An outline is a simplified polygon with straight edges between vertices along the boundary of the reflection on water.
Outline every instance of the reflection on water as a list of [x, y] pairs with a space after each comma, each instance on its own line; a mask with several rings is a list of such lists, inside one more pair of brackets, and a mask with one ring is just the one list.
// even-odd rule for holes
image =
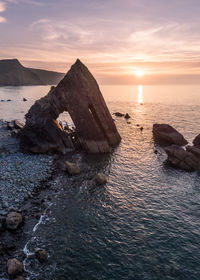
[[139, 85], [138, 88], [138, 101], [137, 99], [138, 104], [143, 104], [144, 103], [143, 96], [143, 85]]

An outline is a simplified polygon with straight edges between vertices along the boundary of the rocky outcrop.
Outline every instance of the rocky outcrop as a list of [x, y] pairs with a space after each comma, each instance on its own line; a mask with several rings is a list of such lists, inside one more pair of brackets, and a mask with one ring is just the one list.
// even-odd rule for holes
[[[21, 133], [21, 139], [22, 147], [27, 151], [37, 153], [55, 152], [64, 154], [67, 148], [75, 148], [80, 147], [86, 151], [92, 153], [102, 153], [109, 152], [111, 147], [113, 147], [119, 143], [121, 139], [101, 93], [98, 85], [96, 81], [85, 65], [83, 65], [79, 59], [71, 68], [62, 81], [61, 81], [56, 88], [52, 87], [49, 93], [43, 98], [35, 102], [26, 115], [26, 123]], [[56, 120], [62, 112], [67, 111], [70, 115], [76, 128], [73, 137], [65, 132]]]
[[8, 270], [8, 274], [10, 275], [14, 275], [12, 276], [20, 274], [23, 272], [23, 265], [20, 261], [15, 258], [13, 259], [8, 260], [7, 264]]
[[186, 139], [175, 129], [171, 126], [167, 124], [154, 124], [153, 127], [153, 132], [154, 140], [159, 143], [162, 144], [174, 144], [179, 146], [183, 146], [187, 144], [188, 143]]
[[184, 170], [192, 171], [193, 170], [200, 170], [200, 149], [197, 148], [193, 146], [187, 146], [186, 149], [176, 145], [172, 145], [170, 146], [165, 148], [165, 152], [166, 152], [168, 156], [168, 160], [172, 165]]
[[22, 215], [20, 213], [16, 212], [12, 212], [8, 214], [6, 218], [6, 226], [8, 229], [15, 230], [21, 225], [22, 221]]

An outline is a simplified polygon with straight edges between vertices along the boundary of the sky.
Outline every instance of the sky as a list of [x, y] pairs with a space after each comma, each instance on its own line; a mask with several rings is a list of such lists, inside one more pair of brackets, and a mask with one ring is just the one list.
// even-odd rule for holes
[[145, 84], [188, 83], [199, 83], [200, 67], [200, 0], [55, 0], [0, 0], [0, 59], [18, 58], [24, 66], [66, 72], [78, 57], [87, 66], [99, 81], [104, 84], [136, 84], [141, 83]]

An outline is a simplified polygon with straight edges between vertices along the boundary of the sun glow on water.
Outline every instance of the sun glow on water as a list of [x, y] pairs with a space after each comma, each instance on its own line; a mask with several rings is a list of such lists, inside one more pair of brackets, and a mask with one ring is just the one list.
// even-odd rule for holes
[[142, 104], [144, 103], [143, 96], [143, 85], [139, 85], [138, 88], [138, 104], [144, 105]]

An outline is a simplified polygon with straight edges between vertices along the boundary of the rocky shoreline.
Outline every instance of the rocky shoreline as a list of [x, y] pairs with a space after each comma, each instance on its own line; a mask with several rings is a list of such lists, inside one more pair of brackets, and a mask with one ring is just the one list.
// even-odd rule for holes
[[[31, 275], [26, 270], [25, 264], [22, 272], [18, 276], [8, 274], [8, 260], [12, 260], [15, 267], [15, 259], [19, 260], [23, 265], [27, 258], [25, 245], [32, 238], [37, 227], [41, 220], [42, 215], [46, 212], [48, 215], [48, 208], [52, 201], [66, 184], [71, 184], [73, 180], [72, 175], [77, 180], [80, 172], [83, 174], [87, 168], [87, 164], [83, 164], [80, 171], [80, 167], [77, 163], [81, 161], [82, 155], [78, 152], [73, 151], [61, 156], [49, 154], [45, 155], [24, 154], [20, 150], [19, 139], [9, 129], [7, 122], [0, 120], [0, 189], [1, 194], [0, 201], [0, 279], [22, 280]], [[6, 224], [6, 217], [13, 212], [20, 213], [22, 220], [17, 228], [13, 230], [8, 228]], [[107, 176], [101, 174], [92, 174], [89, 179], [93, 185], [99, 185], [107, 183]], [[42, 260], [47, 252], [41, 251], [40, 257], [36, 251], [33, 257], [42, 266]]]
[[[14, 278], [14, 276], [8, 274], [8, 269], [7, 264], [8, 260], [16, 259], [23, 263], [26, 256], [23, 251], [25, 244], [30, 238], [35, 225], [39, 222], [41, 216], [48, 207], [51, 197], [55, 196], [58, 191], [56, 187], [57, 183], [55, 181], [59, 173], [60, 172], [56, 172], [56, 166], [57, 155], [37, 155], [25, 154], [20, 151], [19, 139], [15, 136], [13, 137], [12, 131], [8, 129], [7, 122], [0, 120], [0, 190], [1, 194], [0, 199], [0, 279], [24, 279], [27, 275], [25, 270], [22, 276]], [[17, 229], [10, 229], [6, 223], [6, 219], [9, 213], [15, 213], [19, 213], [22, 218], [22, 221]], [[69, 159], [72, 155], [68, 154]]]

